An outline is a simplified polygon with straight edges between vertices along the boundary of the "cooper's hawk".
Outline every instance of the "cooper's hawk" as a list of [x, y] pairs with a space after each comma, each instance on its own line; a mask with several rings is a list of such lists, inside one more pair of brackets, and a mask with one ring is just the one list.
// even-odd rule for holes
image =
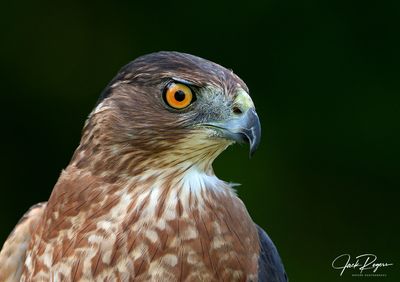
[[84, 280], [107, 281], [287, 281], [286, 275], [276, 248], [265, 232], [252, 221], [244, 205], [230, 185], [216, 177], [212, 168], [213, 161], [226, 147], [235, 142], [249, 142], [252, 155], [260, 142], [260, 124], [246, 84], [230, 70], [214, 63], [192, 55], [174, 52], [159, 52], [140, 57], [122, 68], [102, 94], [96, 106], [85, 123], [80, 144], [67, 168], [63, 171], [47, 203], [36, 205], [24, 216], [6, 241], [0, 254], [0, 281], [73, 281]]

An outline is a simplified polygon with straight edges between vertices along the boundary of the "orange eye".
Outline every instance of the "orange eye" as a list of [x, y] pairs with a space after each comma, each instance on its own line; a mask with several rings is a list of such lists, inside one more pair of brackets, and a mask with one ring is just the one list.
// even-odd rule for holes
[[164, 93], [164, 98], [166, 103], [173, 108], [177, 109], [181, 109], [185, 108], [190, 105], [190, 104], [193, 100], [194, 96], [190, 88], [187, 86], [183, 84], [179, 83], [170, 83], [167, 87]]

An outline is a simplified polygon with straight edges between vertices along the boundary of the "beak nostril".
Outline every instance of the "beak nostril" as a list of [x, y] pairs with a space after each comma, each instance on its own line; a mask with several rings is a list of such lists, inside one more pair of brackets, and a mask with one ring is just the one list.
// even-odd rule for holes
[[233, 113], [238, 114], [238, 115], [243, 113], [241, 109], [235, 106], [236, 107], [233, 107], [232, 111], [233, 109]]

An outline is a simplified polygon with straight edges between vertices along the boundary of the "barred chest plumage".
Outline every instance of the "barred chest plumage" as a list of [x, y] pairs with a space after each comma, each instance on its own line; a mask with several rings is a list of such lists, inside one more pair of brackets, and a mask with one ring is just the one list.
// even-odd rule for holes
[[101, 181], [99, 178], [70, 165], [62, 174], [52, 194], [41, 223], [31, 242], [31, 249], [27, 256], [22, 281], [59, 281], [65, 280], [130, 281], [251, 281], [256, 280], [259, 248], [256, 228], [243, 204], [229, 184], [220, 180], [212, 173], [207, 173], [192, 167], [183, 170], [147, 171], [141, 174], [113, 184]]

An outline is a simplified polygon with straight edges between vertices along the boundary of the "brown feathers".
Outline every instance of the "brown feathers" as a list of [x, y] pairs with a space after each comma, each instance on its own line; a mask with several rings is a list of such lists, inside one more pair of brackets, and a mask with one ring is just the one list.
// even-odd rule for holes
[[[172, 281], [182, 279], [182, 281], [240, 281], [256, 277], [258, 253], [257, 234], [254, 226], [244, 206], [228, 185], [211, 177], [208, 182], [200, 179], [194, 180], [204, 183], [197, 186], [182, 181], [182, 185], [174, 184], [182, 175], [171, 181], [168, 173], [155, 180], [159, 183], [145, 182], [138, 186], [135, 180], [117, 187], [104, 183], [98, 182], [96, 178], [71, 166], [62, 175], [52, 194], [43, 220], [32, 241], [28, 257], [31, 263], [26, 265], [24, 279], [59, 277], [61, 273], [66, 277], [93, 279], [117, 279], [118, 275], [125, 275], [128, 279], [149, 280], [170, 276]], [[194, 172], [189, 182], [198, 177], [203, 177]], [[188, 193], [187, 188], [192, 189], [192, 193]]]
[[[230, 186], [215, 176], [212, 167], [212, 161], [233, 141], [216, 136], [214, 131], [202, 124], [209, 120], [226, 120], [231, 118], [233, 101], [239, 92], [247, 91], [245, 84], [231, 71], [216, 64], [194, 56], [173, 52], [161, 52], [139, 58], [122, 69], [103, 93], [96, 107], [90, 115], [84, 127], [80, 144], [73, 156], [70, 164], [61, 175], [46, 206], [42, 206], [32, 222], [32, 238], [25, 236], [24, 243], [29, 245], [17, 259], [19, 265], [23, 265], [21, 281], [145, 281], [248, 281], [257, 279], [259, 248], [257, 230], [241, 201]], [[181, 111], [169, 108], [163, 101], [162, 94], [165, 87], [173, 79], [187, 84], [197, 96], [196, 102]], [[6, 252], [11, 241], [5, 244]], [[22, 228], [18, 225], [14, 234]], [[0, 258], [4, 256], [4, 247]]]
[[0, 253], [0, 281], [7, 281], [11, 282], [16, 281], [20, 281], [20, 279], [26, 256], [26, 252], [28, 248], [32, 235], [36, 232], [37, 226], [42, 216], [46, 206], [46, 203], [39, 203], [30, 208], [21, 219], [7, 239]]

